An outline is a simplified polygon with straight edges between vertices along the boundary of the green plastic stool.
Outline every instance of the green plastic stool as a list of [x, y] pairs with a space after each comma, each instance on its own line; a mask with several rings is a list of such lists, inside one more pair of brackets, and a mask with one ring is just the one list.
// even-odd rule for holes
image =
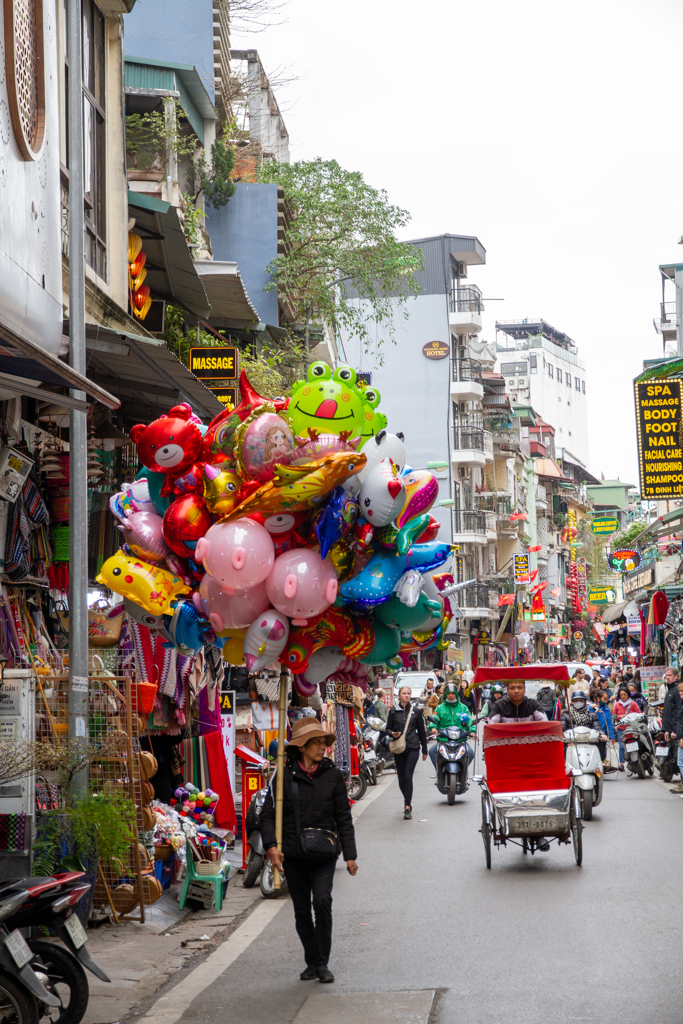
[[226, 865], [215, 875], [197, 874], [193, 857], [190, 853], [187, 859], [186, 872], [179, 902], [179, 909], [184, 909], [190, 884], [195, 881], [204, 884], [214, 884], [214, 911], [219, 912], [222, 908], [224, 884], [226, 879], [229, 875], [230, 865]]

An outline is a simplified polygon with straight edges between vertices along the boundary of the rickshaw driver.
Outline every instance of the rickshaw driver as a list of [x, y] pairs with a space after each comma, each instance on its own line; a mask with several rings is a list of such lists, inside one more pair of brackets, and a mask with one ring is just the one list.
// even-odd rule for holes
[[548, 721], [547, 715], [537, 701], [525, 696], [525, 684], [523, 680], [510, 680], [507, 685], [507, 693], [491, 705], [489, 716], [489, 724], [515, 724], [536, 721]]

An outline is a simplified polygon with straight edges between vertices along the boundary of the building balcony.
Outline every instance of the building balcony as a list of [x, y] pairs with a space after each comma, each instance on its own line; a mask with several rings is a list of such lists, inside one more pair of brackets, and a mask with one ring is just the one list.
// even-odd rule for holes
[[505, 459], [513, 457], [517, 454], [521, 454], [522, 449], [520, 437], [517, 431], [509, 429], [497, 429], [493, 431], [493, 438], [494, 456], [498, 455]]
[[455, 426], [453, 432], [453, 447], [451, 455], [451, 461], [453, 465], [461, 465], [475, 467], [483, 467], [487, 460], [484, 443], [484, 429], [476, 427], [465, 427]]
[[489, 587], [484, 584], [474, 584], [457, 592], [452, 596], [456, 599], [459, 612], [466, 618], [498, 618], [498, 611], [491, 608]]
[[539, 441], [530, 439], [529, 442], [529, 453], [532, 458], [536, 457], [545, 459], [547, 456], [546, 446]]
[[481, 511], [474, 511], [455, 509], [453, 513], [453, 544], [472, 544], [485, 545], [487, 541], [487, 526], [486, 513]]
[[656, 331], [662, 335], [664, 341], [675, 341], [677, 338], [677, 324], [676, 301], [665, 302], [660, 304], [660, 314], [658, 319], [653, 320]]
[[461, 287], [459, 290], [453, 289], [450, 294], [449, 303], [449, 325], [453, 334], [466, 335], [478, 334], [482, 329], [482, 318], [483, 306], [479, 289], [475, 287]]
[[493, 435], [490, 431], [484, 430], [484, 453], [487, 462], [493, 463], [494, 461]]
[[481, 363], [476, 360], [465, 358], [453, 361], [452, 378], [450, 389], [451, 398], [458, 401], [483, 401], [483, 386], [481, 372]]
[[512, 513], [512, 496], [509, 492], [501, 491], [492, 491], [490, 492], [481, 492], [477, 495], [476, 500], [477, 509], [483, 511], [492, 512], [502, 516], [510, 516]]
[[495, 512], [485, 511], [486, 527], [486, 538], [489, 542], [497, 540], [497, 523], [498, 517]]

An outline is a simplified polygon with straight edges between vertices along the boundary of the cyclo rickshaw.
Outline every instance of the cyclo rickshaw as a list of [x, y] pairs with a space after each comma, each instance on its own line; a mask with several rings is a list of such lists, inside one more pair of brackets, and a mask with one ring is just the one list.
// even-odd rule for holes
[[[485, 724], [483, 731], [484, 774], [473, 776], [482, 789], [482, 833], [487, 868], [491, 868], [491, 846], [506, 846], [508, 842], [521, 847], [524, 854], [531, 853], [555, 840], [560, 844], [572, 844], [577, 865], [582, 863], [582, 830], [580, 792], [574, 783], [574, 775], [581, 772], [566, 768], [562, 726], [556, 720], [513, 724]], [[527, 667], [523, 666], [478, 668], [468, 691], [488, 683], [499, 682], [504, 685], [512, 681], [546, 681], [554, 685], [570, 686], [571, 681], [566, 667], [561, 665]]]

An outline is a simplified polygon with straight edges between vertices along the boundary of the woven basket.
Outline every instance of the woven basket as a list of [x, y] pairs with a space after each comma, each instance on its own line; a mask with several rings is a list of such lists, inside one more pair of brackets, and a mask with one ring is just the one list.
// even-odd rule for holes
[[194, 861], [194, 869], [197, 875], [214, 876], [219, 874], [221, 870], [221, 862], [219, 861], [214, 862], [200, 861]]
[[132, 694], [133, 700], [133, 710], [145, 716], [149, 715], [153, 711], [157, 690], [157, 686], [153, 683], [141, 682], [134, 685]]

